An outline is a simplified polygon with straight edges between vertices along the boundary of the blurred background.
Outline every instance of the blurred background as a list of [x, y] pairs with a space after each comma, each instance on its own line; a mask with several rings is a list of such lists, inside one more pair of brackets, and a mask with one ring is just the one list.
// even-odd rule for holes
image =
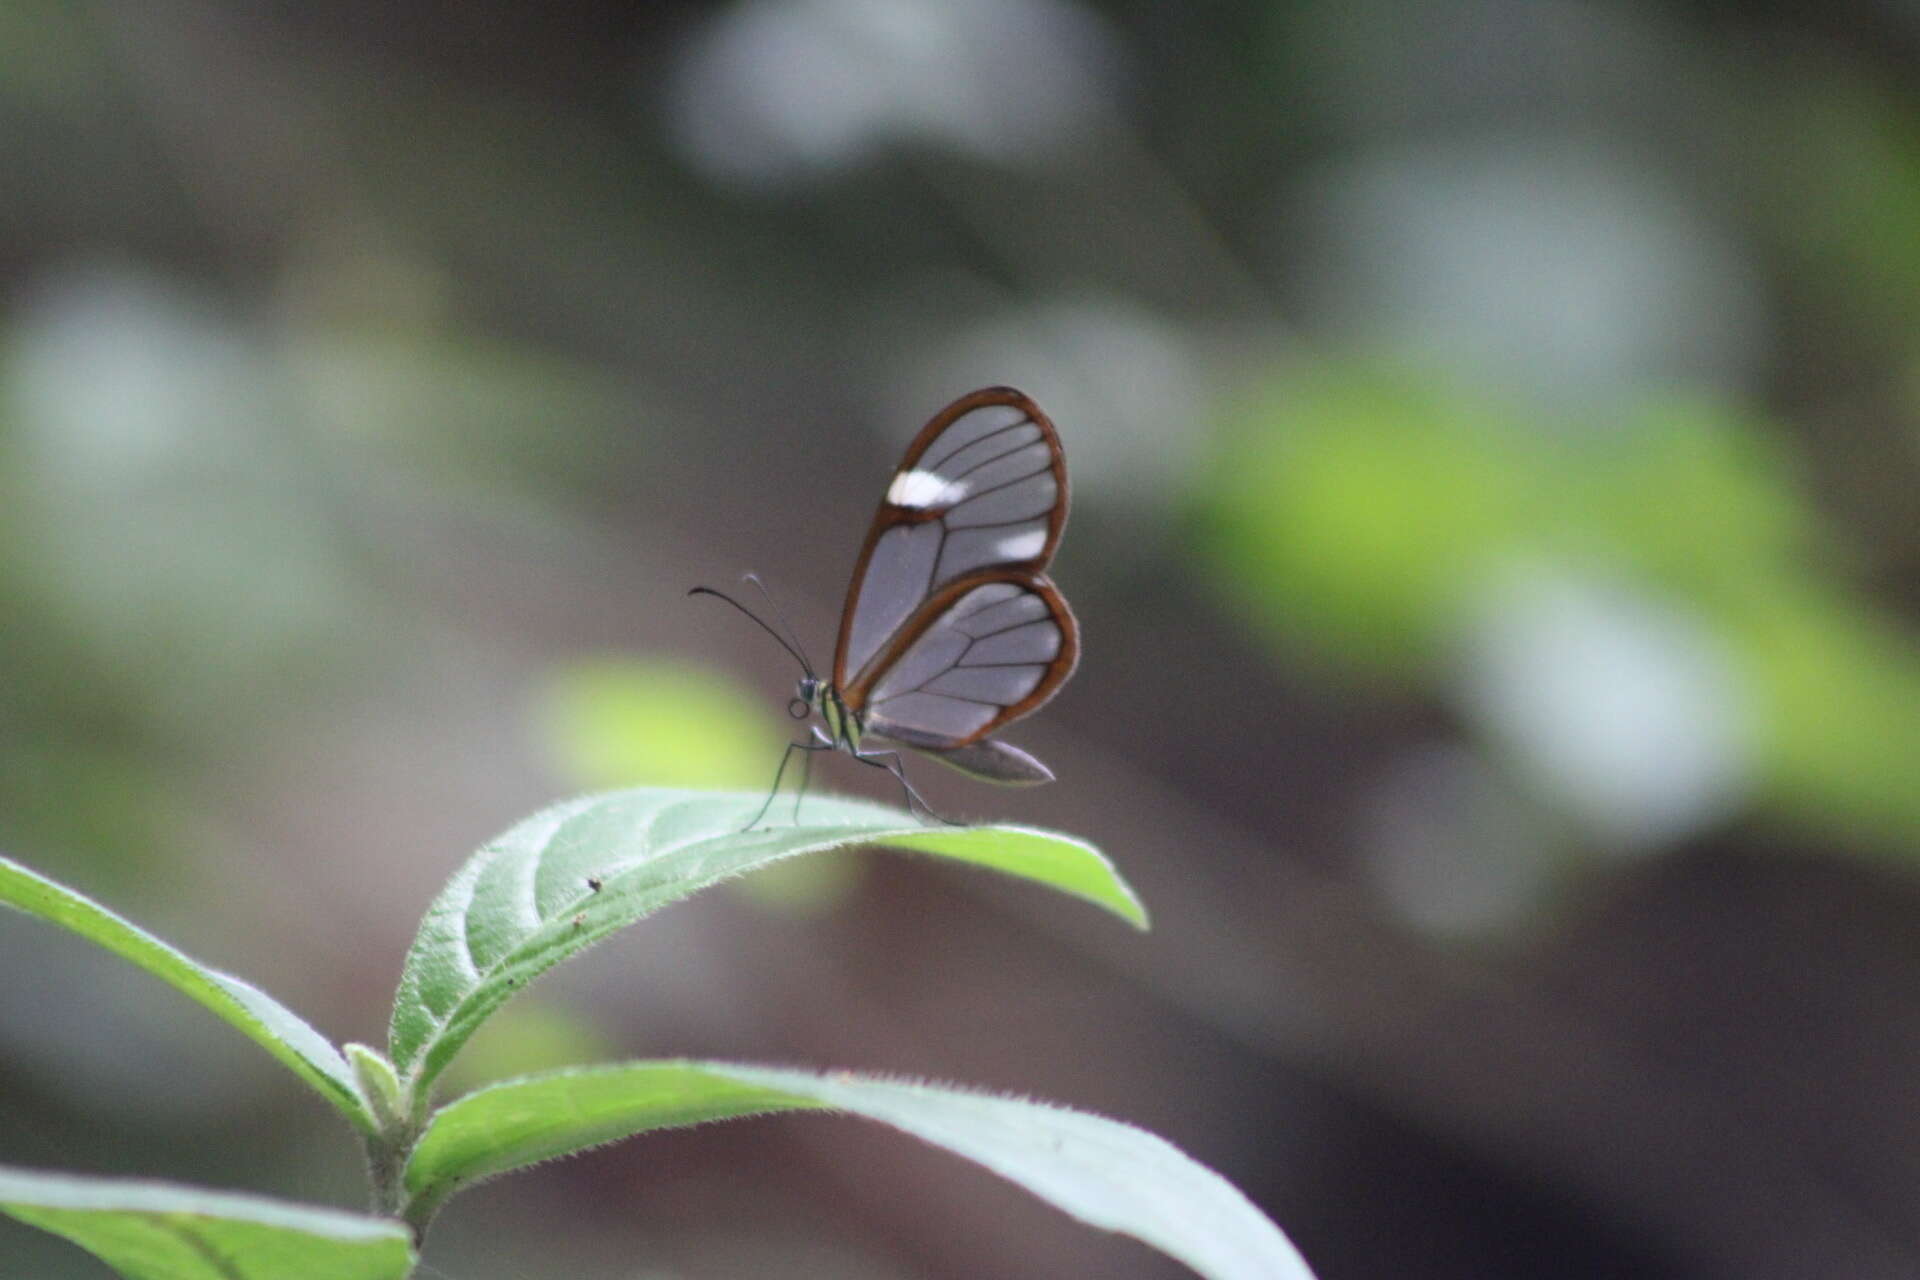
[[[378, 1042], [406, 944], [431, 895], [472, 848], [545, 802], [589, 787], [767, 784], [785, 734], [793, 663], [745, 620], [684, 590], [760, 571], [822, 663], [856, 549], [900, 450], [934, 409], [978, 384], [1014, 383], [1050, 410], [1067, 444], [1076, 506], [1054, 570], [1086, 632], [1081, 672], [1044, 714], [1007, 735], [1055, 767], [1056, 786], [999, 792], [922, 763], [917, 779], [943, 811], [1065, 828], [1105, 847], [1156, 915], [1144, 937], [1073, 901], [917, 859], [870, 854], [805, 864], [682, 904], [542, 981], [458, 1062], [459, 1086], [554, 1063], [679, 1054], [900, 1072], [1032, 1095], [1137, 1121], [1223, 1172], [1284, 1227], [1326, 1280], [1348, 1277], [1909, 1277], [1920, 1272], [1920, 886], [1920, 520], [1920, 10], [1907, 3], [1324, 2], [1179, 6], [1082, 0], [743, 0], [715, 5], [7, 0], [0, 8], [0, 848], [282, 997], [334, 1039]], [[492, 1184], [457, 1201], [435, 1228], [425, 1274], [449, 1277], [1174, 1277], [1173, 1263], [1075, 1224], [974, 1168], [857, 1122], [793, 1116], [640, 1140]], [[267, 1057], [162, 986], [42, 924], [0, 921], [0, 1163], [176, 1179], [357, 1207], [365, 1188], [346, 1127]], [[105, 1276], [68, 1245], [0, 1219], [6, 1275]], [[815, 768], [816, 786], [892, 797], [844, 759]]]

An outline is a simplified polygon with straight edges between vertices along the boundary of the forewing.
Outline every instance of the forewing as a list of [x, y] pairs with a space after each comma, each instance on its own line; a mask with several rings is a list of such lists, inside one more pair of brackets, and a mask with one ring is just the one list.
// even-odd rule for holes
[[856, 565], [843, 612], [834, 665], [834, 683], [843, 690], [862, 681], [893, 638], [924, 603], [951, 584], [978, 573], [1015, 570], [1037, 575], [1050, 561], [1066, 520], [1068, 493], [1063, 452], [1053, 425], [1027, 396], [1009, 387], [978, 390], [953, 402], [933, 418], [910, 445], [887, 490]]
[[1021, 572], [1000, 570], [971, 575], [940, 590], [898, 630], [858, 680], [843, 693], [848, 706], [862, 714], [866, 730], [928, 751], [949, 750], [979, 741], [1046, 702], [1071, 673], [1078, 658], [1077, 626], [1063, 598], [1046, 578]]

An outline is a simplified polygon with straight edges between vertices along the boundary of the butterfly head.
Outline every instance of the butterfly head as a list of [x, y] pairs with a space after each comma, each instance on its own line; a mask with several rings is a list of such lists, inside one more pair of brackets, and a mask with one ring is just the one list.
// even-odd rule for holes
[[796, 695], [788, 704], [789, 715], [796, 720], [806, 719], [813, 711], [822, 709], [824, 694], [824, 681], [810, 674], [802, 677], [798, 683]]

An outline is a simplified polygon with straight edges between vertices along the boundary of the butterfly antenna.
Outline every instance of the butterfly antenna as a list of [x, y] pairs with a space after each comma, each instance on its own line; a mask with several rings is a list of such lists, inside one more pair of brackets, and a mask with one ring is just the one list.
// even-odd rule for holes
[[744, 575], [744, 580], [751, 581], [760, 592], [772, 612], [791, 642], [791, 649], [799, 656], [808, 677], [814, 675], [810, 664], [807, 660], [795, 630], [786, 616], [756, 573], [750, 572]]
[[688, 591], [689, 596], [702, 594], [711, 595], [728, 603], [743, 613], [769, 634], [799, 662], [807, 676], [812, 678], [814, 674], [812, 667], [802, 652], [759, 616], [731, 596], [710, 587], [698, 586]]

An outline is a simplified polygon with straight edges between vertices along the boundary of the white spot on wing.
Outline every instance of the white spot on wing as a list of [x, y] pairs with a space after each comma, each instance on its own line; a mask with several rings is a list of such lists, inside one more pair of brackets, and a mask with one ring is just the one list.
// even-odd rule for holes
[[1045, 526], [1007, 535], [996, 544], [996, 554], [999, 559], [1010, 562], [1027, 559], [1039, 554], [1046, 542], [1047, 530]]
[[949, 481], [932, 472], [921, 470], [908, 470], [897, 474], [887, 492], [887, 501], [893, 505], [913, 509], [926, 509], [950, 505], [964, 495], [966, 487], [963, 483]]

